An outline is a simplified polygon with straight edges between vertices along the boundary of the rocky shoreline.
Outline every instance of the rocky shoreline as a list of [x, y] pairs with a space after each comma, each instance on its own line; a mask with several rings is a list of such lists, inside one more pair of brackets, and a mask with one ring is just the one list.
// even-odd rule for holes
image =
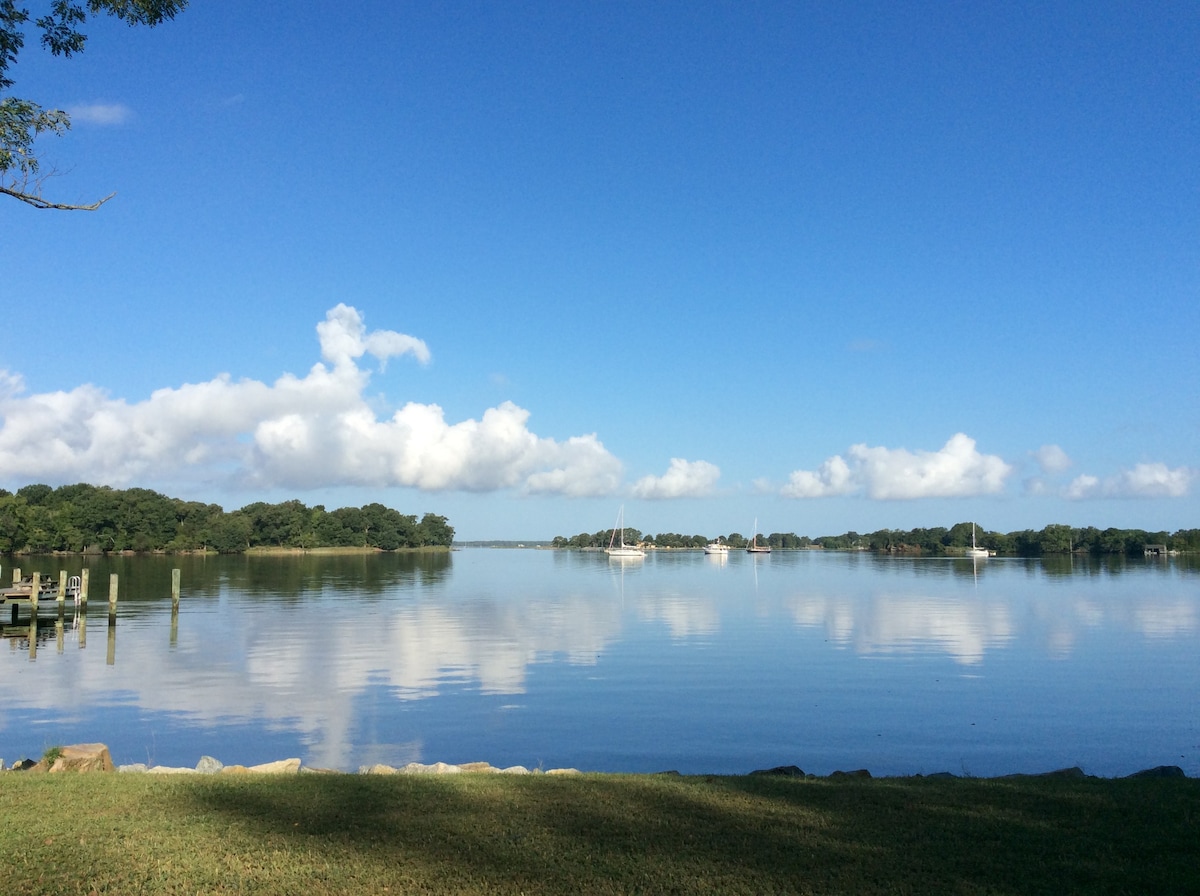
[[[162, 774], [352, 774], [336, 770], [304, 766], [298, 757], [251, 766], [227, 765], [210, 756], [202, 756], [195, 767], [175, 767], [137, 764], [115, 765], [106, 744], [94, 743], [73, 745], [50, 749], [42, 760], [22, 760], [8, 767], [0, 759], [0, 771], [36, 773], [69, 773], [102, 772]], [[356, 774], [389, 775], [440, 775], [460, 773], [558, 776], [583, 774], [575, 768], [531, 769], [521, 766], [498, 768], [486, 762], [473, 762], [455, 765], [442, 762], [423, 764], [413, 762], [401, 767], [379, 764], [360, 766]], [[1147, 778], [1187, 778], [1181, 767], [1171, 765], [1145, 769], [1122, 777], [1126, 779]], [[1037, 774], [997, 775], [997, 779], [1022, 778], [1090, 778], [1081, 768], [1073, 767]], [[801, 778], [818, 778], [793, 765], [751, 771], [747, 774]], [[835, 771], [824, 777], [831, 779], [869, 779], [873, 777], [866, 768], [852, 771]], [[955, 779], [963, 776], [943, 772], [929, 775], [908, 776], [940, 779]], [[678, 776], [679, 772], [670, 771], [658, 773]]]

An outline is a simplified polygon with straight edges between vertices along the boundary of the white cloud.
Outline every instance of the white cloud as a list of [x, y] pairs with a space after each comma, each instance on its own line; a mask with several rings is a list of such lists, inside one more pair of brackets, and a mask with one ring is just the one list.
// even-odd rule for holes
[[423, 341], [414, 337], [392, 331], [381, 330], [368, 333], [361, 317], [357, 310], [342, 303], [327, 312], [326, 320], [316, 326], [322, 350], [322, 356], [336, 366], [348, 364], [365, 354], [371, 354], [383, 364], [391, 357], [412, 353], [422, 364], [427, 364], [431, 357], [429, 349]]
[[1057, 473], [1067, 470], [1072, 464], [1071, 459], [1060, 446], [1052, 444], [1040, 446], [1032, 455], [1043, 473]]
[[685, 497], [698, 497], [711, 494], [720, 474], [719, 467], [706, 461], [689, 461], [678, 458], [672, 458], [667, 472], [662, 477], [646, 476], [639, 480], [633, 485], [632, 493], [635, 497], [647, 499], [665, 499]]
[[130, 107], [117, 103], [92, 103], [73, 106], [66, 110], [74, 123], [84, 123], [102, 126], [115, 126], [123, 124], [134, 116]]
[[1063, 492], [1065, 497], [1078, 500], [1094, 498], [1175, 498], [1187, 495], [1193, 482], [1197, 476], [1197, 472], [1187, 467], [1168, 468], [1164, 463], [1143, 463], [1103, 479], [1087, 474], [1076, 477]]
[[802, 498], [826, 497], [864, 492], [872, 499], [883, 500], [971, 496], [1001, 492], [1013, 468], [998, 456], [978, 453], [975, 441], [964, 434], [958, 432], [941, 449], [935, 452], [854, 445], [847, 451], [848, 459], [838, 455], [829, 458], [815, 471], [794, 471], [781, 491], [785, 497]]
[[156, 390], [146, 401], [130, 404], [88, 384], [63, 392], [24, 396], [20, 377], [0, 370], [0, 478], [31, 481], [85, 481], [116, 485], [145, 484], [161, 476], [259, 487], [308, 488], [347, 485], [477, 491], [512, 488], [537, 493], [600, 495], [616, 490], [622, 467], [593, 434], [558, 441], [538, 436], [527, 428], [529, 412], [509, 402], [485, 411], [481, 419], [449, 423], [438, 405], [408, 403], [389, 419], [379, 419], [362, 396], [371, 375], [354, 362], [368, 353], [382, 362], [407, 354], [424, 363], [431, 355], [423, 341], [391, 330], [367, 331], [357, 309], [338, 304], [317, 327], [323, 359], [302, 378], [286, 373], [272, 384], [221, 375], [208, 382]]
[[795, 470], [782, 490], [783, 496], [797, 498], [807, 498], [828, 497], [847, 494], [857, 490], [860, 486], [851, 471], [849, 466], [841, 456], [835, 456], [828, 459], [815, 471]]

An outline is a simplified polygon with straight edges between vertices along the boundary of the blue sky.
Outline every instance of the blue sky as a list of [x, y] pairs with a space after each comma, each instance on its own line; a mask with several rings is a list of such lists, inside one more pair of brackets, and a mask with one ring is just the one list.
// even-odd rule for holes
[[408, 513], [445, 513], [461, 539], [541, 539], [610, 527], [622, 503], [627, 523], [648, 532], [792, 531], [807, 535], [977, 522], [1004, 531], [1062, 523], [1172, 530], [1200, 526], [1200, 366], [1194, 344], [1200, 323], [1200, 9], [1191, 3], [905, 4], [741, 3], [195, 3], [174, 21], [149, 31], [96, 20], [83, 55], [55, 60], [27, 39], [12, 93], [74, 112], [72, 132], [40, 142], [52, 200], [83, 203], [117, 192], [98, 212], [43, 212], [0, 196], [0, 301], [8, 331], [0, 356], [0, 487], [78, 482], [143, 487], [227, 507], [294, 497], [332, 507], [379, 501]]

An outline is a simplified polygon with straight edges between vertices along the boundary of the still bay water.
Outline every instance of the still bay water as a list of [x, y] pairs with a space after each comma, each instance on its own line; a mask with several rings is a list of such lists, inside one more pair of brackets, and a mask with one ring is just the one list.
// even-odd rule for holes
[[[719, 558], [688, 552], [651, 554], [640, 561], [615, 561], [600, 553], [472, 548], [447, 553], [350, 556], [136, 557], [89, 560], [92, 606], [84, 621], [45, 619], [33, 646], [25, 630], [6, 628], [0, 659], [0, 759], [38, 758], [51, 745], [103, 741], [117, 762], [192, 767], [203, 754], [246, 766], [296, 756], [309, 766], [353, 771], [362, 765], [486, 761], [495, 765], [629, 772], [739, 773], [788, 763], [815, 774], [865, 768], [877, 776], [936, 773], [987, 776], [1078, 766], [1091, 775], [1119, 776], [1157, 765], [1180, 765], [1189, 776], [1200, 776], [1200, 559], [903, 559], [856, 553], [787, 552]], [[21, 558], [24, 572], [79, 572], [80, 558]], [[108, 574], [119, 575], [118, 623], [107, 625]], [[171, 614], [171, 568], [182, 569], [182, 600], [177, 619]]]

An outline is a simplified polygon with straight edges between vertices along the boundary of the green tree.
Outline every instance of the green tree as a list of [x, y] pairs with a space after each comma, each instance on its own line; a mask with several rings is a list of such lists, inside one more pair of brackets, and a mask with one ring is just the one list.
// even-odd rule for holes
[[204, 536], [206, 544], [220, 553], [242, 553], [249, 547], [253, 529], [251, 521], [242, 511], [235, 511], [213, 519], [209, 525]]
[[1073, 542], [1073, 531], [1071, 527], [1063, 524], [1049, 524], [1041, 531], [1041, 553], [1045, 554], [1056, 553], [1068, 553], [1071, 549]]
[[26, 529], [28, 524], [27, 503], [23, 497], [10, 494], [0, 497], [0, 552], [7, 553], [12, 553], [22, 549], [26, 542]]
[[422, 534], [422, 544], [427, 545], [448, 547], [453, 543], [454, 528], [449, 525], [446, 517], [429, 513], [425, 513], [420, 521], [419, 528]]
[[[41, 209], [95, 210], [115, 194], [88, 205], [71, 205], [52, 202], [42, 196], [42, 186], [45, 179], [34, 143], [43, 134], [63, 135], [70, 127], [70, 116], [62, 110], [46, 109], [35, 102], [8, 94], [15, 83], [9, 73], [25, 43], [25, 29], [31, 17], [28, 9], [17, 6], [17, 0], [0, 0], [0, 192]], [[131, 25], [154, 26], [172, 18], [187, 6], [188, 0], [86, 0], [86, 4], [75, 0], [52, 0], [44, 14], [34, 20], [43, 47], [54, 55], [69, 57], [84, 50], [87, 38], [81, 29], [89, 16], [111, 15]]]

